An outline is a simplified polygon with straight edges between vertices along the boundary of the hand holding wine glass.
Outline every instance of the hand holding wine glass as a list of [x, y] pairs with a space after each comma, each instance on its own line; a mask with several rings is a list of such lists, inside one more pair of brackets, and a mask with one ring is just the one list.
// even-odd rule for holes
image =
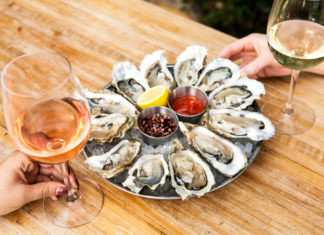
[[219, 53], [218, 57], [226, 58], [235, 61], [241, 59], [242, 61], [240, 65], [241, 71], [241, 78], [246, 76], [253, 79], [264, 77], [279, 76], [283, 76], [291, 74], [291, 70], [284, 67], [277, 62], [270, 51], [268, 44], [267, 36], [263, 34], [253, 33], [232, 43], [228, 45]]
[[[265, 77], [269, 77], [284, 76], [291, 74], [291, 70], [278, 63], [272, 54], [269, 48], [268, 43], [268, 39], [266, 35], [257, 33], [253, 33], [249, 35], [237, 40], [230, 44], [224, 47], [218, 55], [220, 57], [229, 59], [233, 61], [242, 60], [240, 65], [241, 71], [241, 77], [247, 76], [248, 77], [254, 79]], [[322, 63], [310, 68], [305, 70], [308, 72], [324, 75], [324, 63]]]
[[[55, 224], [64, 227], [75, 227], [86, 223], [92, 220], [102, 208], [103, 196], [101, 189], [96, 183], [80, 178], [80, 190], [76, 192], [73, 188], [70, 179], [70, 174], [67, 161], [78, 155], [85, 145], [90, 134], [90, 116], [87, 106], [87, 101], [79, 81], [73, 74], [70, 62], [62, 55], [52, 52], [42, 52], [23, 55], [12, 60], [4, 69], [1, 76], [4, 110], [7, 128], [11, 137], [20, 150], [33, 160], [40, 163], [57, 164], [56, 168], [60, 170], [62, 179], [69, 190], [67, 197], [59, 197], [56, 202], [44, 198], [44, 208], [46, 216]], [[83, 192], [86, 187], [87, 193]]]
[[[0, 164], [0, 182], [1, 186], [0, 191], [0, 215], [3, 215], [13, 211], [32, 201], [41, 199], [44, 197], [49, 197], [54, 200], [58, 200], [58, 196], [68, 195], [68, 188], [63, 183], [62, 173], [56, 168], [51, 165], [43, 164], [39, 164], [33, 161], [29, 158], [19, 151], [14, 151], [4, 160]], [[79, 187], [75, 177], [74, 171], [70, 167], [69, 169], [72, 186], [76, 189]], [[53, 177], [56, 177], [54, 178], [59, 181], [53, 181]]]
[[292, 70], [289, 94], [287, 102], [281, 99], [271, 100], [264, 104], [262, 110], [274, 123], [278, 132], [286, 134], [299, 134], [304, 132], [311, 128], [315, 121], [315, 115], [313, 110], [305, 103], [294, 99], [294, 90], [301, 70], [305, 70], [320, 64], [324, 59], [324, 20], [323, 16], [324, 12], [324, 5], [322, 0], [275, 0], [270, 15], [267, 29], [267, 33], [270, 49], [276, 60], [282, 65]]

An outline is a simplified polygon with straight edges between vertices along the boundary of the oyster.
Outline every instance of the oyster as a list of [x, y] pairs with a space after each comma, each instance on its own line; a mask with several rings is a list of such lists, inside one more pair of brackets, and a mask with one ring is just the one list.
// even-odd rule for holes
[[167, 67], [167, 60], [165, 56], [163, 55], [165, 51], [161, 50], [157, 50], [151, 54], [147, 55], [141, 63], [140, 67], [140, 71], [144, 76], [147, 80], [150, 87], [153, 87], [159, 85], [165, 86], [169, 91], [174, 88], [175, 84], [175, 82], [173, 76], [170, 72]]
[[209, 93], [221, 85], [222, 85], [230, 81], [233, 81], [239, 79], [240, 75], [240, 70], [239, 66], [227, 59], [222, 58], [219, 58], [212, 60], [206, 67], [201, 74], [196, 84], [199, 88], [207, 93]]
[[119, 113], [128, 114], [135, 117], [138, 113], [138, 111], [135, 106], [123, 97], [120, 95], [108, 90], [97, 90], [97, 91], [85, 89], [85, 94], [88, 100], [89, 104], [91, 108], [91, 114], [112, 113]]
[[260, 82], [247, 78], [241, 78], [241, 79], [234, 81], [229, 82], [217, 88], [212, 92], [210, 94], [208, 98], [209, 99], [209, 103], [212, 108], [221, 109], [231, 108], [236, 109], [244, 109], [253, 103], [254, 99], [259, 99], [261, 95], [265, 94], [264, 85]]
[[178, 85], [178, 86], [193, 85], [197, 82], [200, 72], [203, 68], [204, 67], [205, 59], [207, 55], [207, 50], [206, 48], [202, 46], [194, 45], [195, 46], [190, 46], [186, 48], [186, 50], [179, 55], [176, 60], [176, 62], [174, 68], [174, 73], [175, 79]]
[[217, 135], [213, 132], [204, 127], [180, 122], [179, 125], [180, 129], [187, 138], [189, 144], [194, 148], [201, 153], [203, 157], [207, 160], [220, 172], [225, 175], [230, 177], [233, 176], [247, 166], [247, 159], [244, 153], [243, 154], [239, 147], [233, 144], [229, 141]]
[[195, 195], [196, 196], [201, 196], [210, 191], [212, 187], [215, 183], [215, 179], [207, 163], [202, 160], [198, 154], [190, 150], [184, 148], [183, 144], [177, 139], [172, 140], [172, 146], [168, 157], [171, 177], [171, 183], [172, 185], [183, 200]]
[[119, 93], [123, 95], [133, 103], [135, 104], [142, 93], [149, 89], [149, 85], [144, 77], [137, 69], [132, 63], [125, 61], [127, 62], [121, 62], [114, 65], [112, 73], [112, 85], [116, 88]]
[[121, 172], [129, 166], [130, 166], [136, 157], [137, 157], [141, 150], [141, 143], [140, 141], [129, 139], [131, 140], [123, 140], [121, 141], [109, 151], [105, 153], [98, 155], [94, 155], [89, 158], [85, 161], [93, 171], [94, 170], [98, 172], [105, 178], [110, 178], [116, 175]]
[[274, 136], [275, 129], [270, 120], [260, 113], [239, 110], [227, 109], [212, 109], [207, 111], [203, 118], [203, 121], [208, 128], [224, 136], [231, 138], [248, 138], [252, 140], [258, 141], [270, 138]]
[[116, 113], [108, 114], [103, 113], [99, 114], [91, 115], [91, 134], [89, 140], [94, 140], [98, 143], [100, 144], [104, 144], [106, 142], [110, 142], [114, 139], [116, 138], [120, 138], [124, 137], [125, 134], [128, 129], [132, 127], [134, 122], [134, 118], [127, 114]]
[[128, 187], [132, 192], [139, 193], [144, 186], [148, 186], [153, 192], [159, 185], [163, 185], [165, 183], [166, 177], [169, 174], [168, 165], [164, 159], [163, 154], [145, 154], [138, 158], [136, 162], [133, 165], [128, 172], [128, 175], [126, 179], [122, 184], [124, 187]]

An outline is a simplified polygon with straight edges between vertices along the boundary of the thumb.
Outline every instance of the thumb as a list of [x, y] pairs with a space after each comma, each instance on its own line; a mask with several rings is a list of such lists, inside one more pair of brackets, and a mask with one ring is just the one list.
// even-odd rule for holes
[[241, 77], [255, 77], [255, 76], [257, 73], [268, 65], [268, 62], [263, 59], [265, 58], [258, 57], [252, 61], [248, 64], [244, 66], [241, 70]]
[[48, 197], [50, 197], [54, 200], [57, 200], [57, 196], [67, 195], [68, 193], [68, 189], [64, 184], [57, 182], [52, 181], [48, 182], [43, 182], [35, 184], [32, 184], [26, 185], [26, 203], [29, 202], [40, 199]]

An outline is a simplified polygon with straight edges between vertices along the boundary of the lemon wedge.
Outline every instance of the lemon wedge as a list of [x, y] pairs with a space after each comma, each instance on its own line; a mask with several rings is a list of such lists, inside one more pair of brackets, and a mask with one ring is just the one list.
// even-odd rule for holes
[[140, 108], [145, 109], [152, 106], [165, 106], [167, 105], [168, 93], [169, 95], [167, 88], [163, 86], [156, 86], [152, 88], [143, 93], [139, 98], [137, 102], [137, 104]]

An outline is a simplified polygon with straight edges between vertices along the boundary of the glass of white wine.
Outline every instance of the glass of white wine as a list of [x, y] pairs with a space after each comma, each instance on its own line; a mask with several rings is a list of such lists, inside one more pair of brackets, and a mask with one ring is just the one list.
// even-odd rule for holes
[[47, 218], [56, 225], [63, 227], [75, 227], [87, 223], [97, 216], [103, 205], [103, 194], [100, 186], [91, 180], [78, 177], [80, 184], [78, 192], [71, 187], [67, 161], [78, 155], [85, 145], [90, 134], [91, 125], [89, 112], [87, 108], [87, 101], [80, 83], [73, 73], [71, 65], [67, 58], [55, 52], [38, 52], [17, 57], [7, 64], [1, 74], [1, 80], [5, 119], [8, 131], [13, 141], [22, 152], [35, 161], [46, 164], [57, 164], [66, 185], [69, 189], [69, 195], [60, 197], [55, 201], [44, 197], [44, 211]]
[[280, 133], [293, 135], [303, 133], [312, 127], [315, 121], [315, 115], [313, 110], [304, 102], [294, 99], [294, 92], [300, 71], [308, 69], [320, 63], [324, 60], [324, 0], [275, 0], [272, 7], [268, 22], [267, 31], [268, 40], [270, 49], [277, 61], [282, 65], [292, 70], [288, 100], [280, 99], [273, 99], [268, 101], [263, 105], [262, 110], [272, 121], [276, 127], [276, 130]]

